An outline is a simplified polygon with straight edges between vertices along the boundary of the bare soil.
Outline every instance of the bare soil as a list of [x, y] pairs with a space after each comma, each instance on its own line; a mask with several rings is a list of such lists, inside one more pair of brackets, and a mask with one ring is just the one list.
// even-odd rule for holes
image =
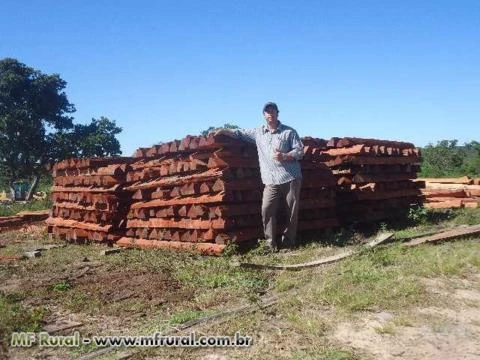
[[[136, 351], [132, 358], [162, 359], [166, 358], [205, 359], [304, 359], [420, 359], [480, 359], [480, 275], [473, 273], [465, 278], [427, 278], [422, 280], [429, 297], [436, 299], [433, 306], [411, 308], [407, 310], [370, 312], [357, 313], [351, 316], [340, 316], [332, 309], [319, 310], [318, 306], [302, 304], [310, 324], [295, 323], [284, 310], [275, 307], [248, 315], [241, 315], [222, 325], [206, 324], [192, 328], [187, 331], [199, 331], [204, 334], [223, 334], [230, 328], [238, 329], [254, 338], [254, 346], [248, 349], [206, 349], [141, 352]], [[57, 334], [69, 335], [74, 330], [79, 330], [83, 336], [100, 335], [147, 335], [151, 329], [140, 328], [156, 315], [174, 313], [199, 296], [198, 291], [183, 284], [167, 269], [157, 272], [113, 266], [106, 261], [81, 257], [69, 262], [59, 263], [33, 271], [27, 269], [30, 260], [19, 260], [0, 265], [9, 267], [9, 276], [0, 283], [0, 294], [24, 293], [29, 295], [22, 304], [31, 309], [41, 306], [46, 310], [44, 325], [66, 321], [82, 323], [77, 327]], [[34, 225], [15, 233], [3, 234], [0, 240], [7, 247], [21, 244], [25, 249], [40, 245], [38, 239], [44, 244], [51, 241], [44, 237], [45, 228]], [[25, 349], [10, 349], [7, 356], [0, 348], [0, 358], [8, 356], [13, 359], [64, 359], [73, 355], [69, 349], [29, 348]], [[346, 349], [350, 357], [330, 356], [318, 357], [317, 348], [326, 345], [342, 350]], [[66, 299], [72, 291], [54, 290], [60, 283], [71, 288], [74, 293], [86, 297], [79, 300], [75, 298]], [[225, 296], [226, 307], [235, 300]], [[154, 321], [154, 328], [158, 329], [163, 324]]]
[[354, 321], [343, 321], [338, 324], [332, 335], [335, 341], [355, 349], [375, 359], [423, 359], [447, 360], [454, 359], [480, 359], [480, 293], [479, 288], [480, 282], [476, 276], [472, 279], [458, 279], [453, 281], [446, 279], [423, 279], [428, 292], [439, 299], [437, 306], [424, 308], [419, 307], [402, 314], [382, 313], [373, 314], [369, 313], [363, 313]]

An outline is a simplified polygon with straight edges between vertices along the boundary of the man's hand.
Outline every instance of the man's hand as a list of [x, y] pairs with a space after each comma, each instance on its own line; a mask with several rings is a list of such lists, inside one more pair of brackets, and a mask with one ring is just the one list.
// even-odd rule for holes
[[291, 155], [292, 154], [280, 152], [278, 149], [274, 152], [273, 159], [277, 161], [281, 161], [286, 162], [295, 160], [295, 158]]
[[283, 153], [278, 150], [277, 149], [274, 153], [273, 158], [274, 160], [279, 161], [288, 161], [288, 155], [285, 153]]

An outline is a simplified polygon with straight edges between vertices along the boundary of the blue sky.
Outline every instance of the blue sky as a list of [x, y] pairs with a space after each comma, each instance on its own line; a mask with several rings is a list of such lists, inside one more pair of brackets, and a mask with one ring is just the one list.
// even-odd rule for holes
[[276, 101], [280, 109], [280, 119], [297, 130], [300, 135], [327, 138], [334, 136], [351, 136], [410, 141], [420, 147], [444, 139], [458, 139], [461, 143], [480, 139], [480, 1], [399, 1], [340, 0], [296, 1], [216, 1], [165, 1], [85, 1], [23, 1], [1, 0], [0, 58], [12, 57], [45, 73], [59, 73], [68, 84], [66, 90], [69, 100], [76, 105], [75, 122], [86, 123], [93, 117], [107, 116], [124, 129], [119, 137], [124, 155], [129, 155], [137, 148], [196, 134], [209, 127], [231, 123], [248, 129], [263, 123], [261, 108], [266, 101]]

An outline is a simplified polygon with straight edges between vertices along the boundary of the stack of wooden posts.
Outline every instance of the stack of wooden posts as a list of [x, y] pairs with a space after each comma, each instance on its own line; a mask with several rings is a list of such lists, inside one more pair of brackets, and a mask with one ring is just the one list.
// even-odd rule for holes
[[17, 227], [30, 223], [42, 221], [48, 218], [49, 214], [49, 210], [41, 210], [39, 211], [24, 211], [20, 212], [15, 215], [11, 216], [0, 217], [0, 231], [7, 230], [12, 228]]
[[480, 178], [473, 179], [466, 176], [462, 177], [456, 178], [430, 178], [418, 179], [425, 183], [425, 189], [422, 189], [422, 192], [425, 197], [425, 202], [424, 206], [430, 208], [457, 208], [466, 207], [475, 208], [479, 207], [480, 199]]
[[134, 182], [126, 189], [132, 192], [132, 203], [128, 215], [126, 236], [118, 241], [118, 245], [188, 250], [208, 254], [221, 254], [228, 243], [248, 242], [261, 236], [262, 231], [260, 211], [262, 188], [255, 145], [222, 135], [216, 136], [190, 136], [150, 148], [139, 149], [136, 153], [137, 161], [132, 165], [132, 169], [127, 175], [127, 179]]
[[[133, 158], [72, 159], [57, 163], [54, 167], [53, 208], [47, 222], [50, 233], [71, 240], [112, 241], [121, 246], [152, 247], [193, 251], [205, 254], [221, 254], [229, 243], [247, 245], [264, 236], [261, 215], [262, 186], [256, 148], [253, 144], [223, 135], [192, 136], [147, 148], [138, 149]], [[411, 204], [421, 202], [421, 181], [414, 181], [420, 165], [420, 153], [411, 143], [367, 139], [349, 138], [316, 139], [308, 137], [302, 139], [304, 146], [304, 157], [301, 162], [303, 176], [300, 205], [298, 230], [301, 237], [307, 233], [357, 221], [369, 221], [390, 218], [407, 209]]]
[[304, 148], [304, 155], [301, 161], [302, 177], [302, 187], [300, 197], [299, 224], [298, 228], [301, 237], [309, 237], [308, 233], [338, 226], [340, 222], [337, 216], [336, 205], [336, 179], [332, 170], [323, 162], [330, 157], [322, 154], [321, 150], [325, 148], [327, 141], [322, 139], [308, 137], [302, 138]]
[[90, 159], [69, 159], [58, 163], [53, 166], [54, 185], [52, 189], [53, 206], [49, 217], [46, 221], [49, 233], [68, 240], [83, 241], [87, 240], [113, 242], [121, 237], [130, 200], [129, 193], [122, 190], [126, 180], [126, 174], [130, 169], [131, 158], [92, 158]]
[[[205, 137], [188, 136], [185, 138], [149, 148], [140, 148], [135, 155], [139, 160], [132, 165], [132, 171], [127, 174], [127, 180], [134, 182], [126, 189], [132, 192], [132, 203], [128, 216], [126, 236], [118, 241], [118, 245], [190, 250], [208, 254], [220, 254], [228, 243], [251, 243], [264, 236], [261, 218], [261, 202], [263, 187], [261, 181], [256, 149], [253, 144], [222, 135], [218, 136], [209, 135]], [[330, 169], [318, 160], [318, 155], [310, 151], [302, 162], [304, 175], [299, 214], [299, 232], [307, 232], [337, 226], [339, 222], [335, 213], [335, 179]]]
[[322, 149], [317, 150], [323, 157], [324, 162], [332, 171], [337, 181], [337, 214], [344, 224], [356, 221], [363, 222], [392, 218], [401, 215], [413, 204], [419, 204], [422, 200], [420, 188], [425, 185], [421, 182], [414, 182], [420, 167], [421, 159], [419, 150], [411, 143], [373, 139], [351, 138], [332, 138], [324, 144]]

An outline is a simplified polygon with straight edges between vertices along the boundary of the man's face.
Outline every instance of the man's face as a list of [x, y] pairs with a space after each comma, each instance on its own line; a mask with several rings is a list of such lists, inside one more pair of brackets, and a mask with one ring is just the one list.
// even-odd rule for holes
[[277, 125], [278, 113], [273, 107], [267, 107], [263, 114], [266, 121], [269, 126], [273, 126], [275, 127]]

